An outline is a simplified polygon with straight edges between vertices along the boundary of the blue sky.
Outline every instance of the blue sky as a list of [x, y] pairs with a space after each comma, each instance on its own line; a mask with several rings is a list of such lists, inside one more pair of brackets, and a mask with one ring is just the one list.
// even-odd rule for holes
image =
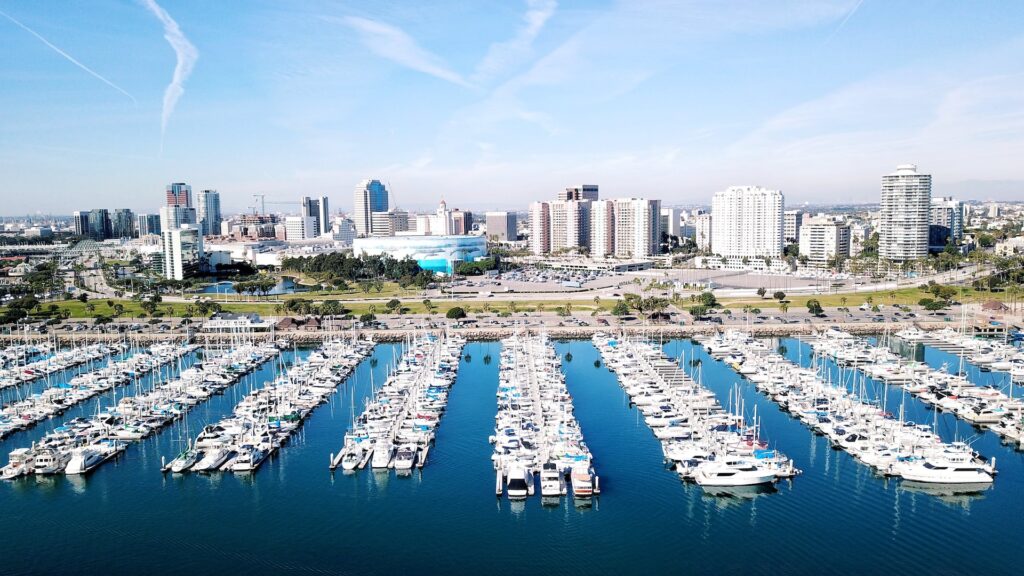
[[96, 0], [78, 3], [0, 0], [0, 168], [6, 179], [0, 213], [57, 212], [104, 207], [152, 211], [162, 202], [164, 185], [174, 180], [220, 190], [226, 211], [244, 210], [256, 192], [278, 201], [326, 193], [337, 210], [351, 207], [351, 189], [364, 177], [387, 181], [401, 207], [430, 208], [442, 197], [451, 205], [476, 209], [521, 208], [572, 183], [598, 183], [604, 196], [648, 196], [670, 204], [707, 203], [712, 193], [729, 185], [755, 184], [782, 189], [789, 203], [877, 200], [880, 175], [907, 161], [934, 175], [933, 194], [979, 199], [1024, 199], [1024, 2], [886, 1], [611, 1], [393, 2]]

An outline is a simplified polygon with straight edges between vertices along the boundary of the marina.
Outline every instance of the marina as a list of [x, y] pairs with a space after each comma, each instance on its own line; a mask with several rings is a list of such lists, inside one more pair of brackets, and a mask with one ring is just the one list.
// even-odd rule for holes
[[[298, 364], [314, 350], [286, 348], [240, 383], [207, 400], [164, 432], [138, 441], [115, 461], [86, 475], [30, 476], [0, 484], [6, 515], [21, 527], [7, 536], [8, 569], [13, 572], [58, 572], [71, 561], [80, 572], [231, 572], [242, 557], [253, 569], [266, 571], [391, 574], [413, 564], [428, 572], [511, 571], [494, 565], [493, 543], [513, 538], [532, 554], [516, 556], [516, 572], [563, 567], [566, 574], [676, 571], [682, 552], [692, 573], [815, 573], [824, 555], [835, 559], [828, 570], [838, 574], [859, 574], [884, 564], [888, 570], [909, 571], [941, 562], [945, 570], [1000, 573], [1021, 560], [1011, 531], [978, 528], [1011, 525], [1024, 509], [1018, 496], [1024, 465], [990, 433], [976, 439], [974, 448], [999, 460], [999, 478], [986, 490], [967, 493], [881, 477], [806, 428], [743, 380], [726, 363], [715, 361], [699, 342], [672, 340], [660, 347], [673, 366], [685, 368], [728, 408], [738, 392], [746, 414], [756, 413], [760, 427], [803, 473], [795, 482], [775, 482], [775, 495], [749, 491], [709, 491], [695, 483], [680, 483], [677, 471], [665, 468], [663, 449], [591, 341], [551, 341], [577, 420], [601, 475], [601, 498], [582, 508], [563, 496], [559, 505], [545, 505], [542, 498], [495, 502], [490, 457], [502, 346], [501, 342], [466, 343], [430, 455], [429, 474], [395, 481], [395, 474], [324, 474], [326, 455], [338, 449], [338, 439], [402, 357], [403, 344], [379, 344], [357, 366], [342, 389], [306, 419], [284, 450], [262, 464], [259, 474], [158, 474], [163, 457], [180, 453], [188, 423], [194, 438], [203, 422], [218, 423], [253, 389], [274, 381], [289, 364]], [[812, 366], [812, 353], [796, 340], [783, 339], [784, 355], [796, 365]], [[953, 414], [939, 413], [937, 430], [946, 442], [964, 433]], [[929, 423], [933, 414], [907, 393], [907, 417]], [[42, 426], [2, 443], [9, 451], [43, 435]], [[69, 409], [68, 417], [89, 414], [109, 392]], [[926, 350], [926, 361], [935, 368], [956, 358], [940, 351]], [[894, 386], [869, 389], [869, 394], [886, 393], [894, 410], [903, 391]], [[892, 545], [895, 533], [917, 535], [913, 548]], [[830, 363], [817, 369], [837, 380], [840, 367]], [[251, 547], [254, 525], [267, 544]], [[842, 538], [835, 538], [834, 522], [850, 528]], [[169, 546], [147, 545], [157, 533]], [[848, 554], [849, 549], [872, 549], [873, 555]], [[85, 534], [118, 534], [116, 539]]]
[[496, 472], [495, 493], [500, 498], [504, 492], [510, 500], [522, 500], [535, 495], [539, 483], [544, 504], [555, 504], [571, 490], [576, 505], [589, 505], [594, 497], [600, 494], [600, 480], [595, 471], [591, 452], [583, 438], [583, 433], [575, 417], [572, 398], [567, 389], [555, 350], [545, 335], [530, 337], [514, 336], [502, 341], [501, 365], [496, 396], [498, 405], [494, 434], [488, 440], [494, 447], [492, 462]]
[[[58, 351], [44, 358], [22, 364], [15, 363], [0, 370], [0, 389], [8, 388], [29, 383], [51, 376], [66, 376], [69, 370], [107, 357], [120, 352], [128, 347], [122, 342], [114, 343], [97, 343]], [[21, 355], [22, 360], [29, 360], [27, 356]]]
[[694, 380], [664, 355], [658, 345], [596, 334], [593, 340], [607, 366], [617, 374], [620, 384], [655, 436], [661, 443], [665, 459], [683, 480], [692, 481], [711, 492], [726, 493], [731, 489], [767, 489], [779, 479], [790, 478], [799, 474], [790, 459], [773, 448], [761, 436], [756, 410], [748, 423], [740, 396], [730, 392], [729, 411], [722, 408], [715, 394]]
[[908, 342], [924, 344], [943, 351], [965, 356], [969, 362], [987, 370], [1009, 373], [1013, 381], [1024, 384], [1024, 351], [1017, 347], [1008, 343], [990, 339], [982, 339], [967, 335], [965, 330], [960, 331], [949, 328], [933, 331], [926, 331], [915, 328], [906, 328], [895, 333], [896, 336]]
[[466, 341], [457, 337], [439, 337], [428, 335], [413, 339], [406, 343], [404, 352], [383, 384], [378, 389], [370, 382], [374, 391], [360, 416], [355, 418], [355, 401], [351, 402], [351, 424], [345, 433], [342, 446], [336, 454], [332, 453], [329, 458], [331, 471], [339, 468], [348, 473], [368, 466], [377, 471], [393, 469], [398, 473], [406, 474], [425, 465], [439, 425], [446, 409], [450, 388], [455, 382], [461, 351]]
[[194, 441], [173, 459], [162, 464], [162, 471], [175, 473], [194, 472], [208, 473], [221, 471], [240, 473], [253, 473], [271, 456], [278, 451], [299, 428], [315, 408], [327, 401], [354, 368], [374, 346], [371, 341], [352, 339], [328, 341], [269, 383], [252, 391], [236, 405], [231, 415], [214, 424], [205, 426]]
[[53, 383], [42, 390], [6, 404], [0, 412], [0, 439], [64, 413], [75, 405], [115, 387], [125, 385], [198, 349], [198, 345], [188, 344], [179, 345], [167, 343], [154, 345], [123, 360], [115, 361], [101, 368], [74, 376], [70, 380]]
[[873, 379], [901, 386], [926, 404], [954, 414], [959, 418], [979, 428], [988, 428], [1019, 444], [1024, 433], [1022, 418], [1024, 414], [1024, 402], [1014, 396], [1014, 385], [1007, 380], [1004, 387], [981, 386], [969, 380], [965, 374], [965, 348], [958, 348], [959, 358], [956, 369], [946, 364], [936, 370], [921, 362], [908, 361], [898, 354], [880, 346], [873, 346], [866, 340], [839, 331], [831, 330], [805, 340], [814, 350], [831, 358], [841, 365], [854, 367]]
[[819, 367], [803, 368], [795, 365], [762, 341], [754, 339], [741, 332], [728, 332], [702, 342], [711, 356], [730, 365], [782, 408], [815, 432], [828, 438], [832, 446], [843, 450], [883, 476], [894, 476], [922, 484], [956, 485], [963, 491], [984, 490], [993, 482], [996, 471], [994, 460], [986, 460], [964, 441], [944, 442], [935, 431], [935, 425], [915, 423], [905, 419], [903, 403], [898, 407], [899, 415], [895, 417], [885, 402], [878, 402], [867, 390], [864, 378], [857, 380], [858, 371], [850, 371], [851, 378], [833, 381], [830, 373], [821, 373]]
[[128, 444], [145, 438], [164, 428], [213, 395], [222, 391], [259, 365], [275, 356], [278, 351], [273, 345], [249, 345], [237, 346], [220, 356], [205, 359], [202, 364], [188, 367], [179, 364], [177, 378], [154, 382], [148, 390], [140, 389], [113, 400], [109, 406], [96, 405], [96, 412], [94, 416], [74, 418], [55, 428], [30, 446], [11, 451], [8, 464], [0, 470], [0, 478], [8, 480], [27, 475], [86, 474], [125, 451]]

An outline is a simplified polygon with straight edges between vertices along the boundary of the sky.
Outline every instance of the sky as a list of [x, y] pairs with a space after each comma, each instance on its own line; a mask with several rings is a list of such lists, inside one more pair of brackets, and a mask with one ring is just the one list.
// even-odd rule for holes
[[351, 209], [354, 186], [365, 177], [383, 180], [403, 209], [430, 209], [443, 197], [449, 206], [475, 210], [521, 209], [572, 184], [598, 183], [603, 197], [658, 197], [666, 205], [705, 204], [716, 190], [750, 183], [782, 190], [788, 203], [877, 202], [881, 176], [908, 162], [933, 175], [933, 195], [982, 200], [1024, 198], [1024, 2], [909, 0], [713, 0], [356, 2], [233, 0], [94, 0], [86, 2], [0, 0], [0, 171], [4, 176], [0, 214], [56, 213], [103, 207], [155, 212], [170, 181], [220, 191], [225, 212], [247, 211], [255, 194], [265, 194], [268, 210], [288, 210], [298, 197], [328, 195], [334, 211]]

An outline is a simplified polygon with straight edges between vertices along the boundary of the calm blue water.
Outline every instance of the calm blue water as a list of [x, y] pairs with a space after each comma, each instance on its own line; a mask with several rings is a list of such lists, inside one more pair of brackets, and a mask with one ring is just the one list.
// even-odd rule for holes
[[[469, 344], [427, 467], [407, 478], [364, 471], [349, 476], [326, 468], [349, 422], [353, 393], [358, 413], [373, 381], [381, 382], [400, 347], [382, 344], [329, 403], [314, 411], [298, 435], [254, 476], [162, 476], [159, 457], [175, 453], [184, 421], [133, 447], [117, 462], [105, 465], [82, 482], [61, 478], [0, 484], [0, 501], [6, 522], [0, 573], [236, 573], [459, 574], [826, 573], [1009, 573], [1024, 557], [1020, 547], [1022, 460], [987, 433], [978, 442], [984, 453], [998, 456], [1002, 472], [993, 489], [978, 498], [945, 500], [901, 488], [899, 482], [881, 479], [780, 411], [732, 371], [689, 342], [669, 342], [665, 351], [702, 359], [703, 382], [723, 399], [738, 384], [751, 410], [757, 405], [765, 436], [797, 461], [806, 474], [754, 499], [711, 497], [664, 468], [660, 447], [608, 371], [589, 342], [557, 343], [579, 420], [595, 458], [603, 493], [592, 508], [542, 507], [538, 497], [517, 505], [495, 498], [488, 436], [493, 433], [499, 343]], [[244, 393], [270, 379], [279, 366], [273, 362], [224, 394], [195, 409], [188, 418], [190, 433], [228, 413]], [[41, 435], [40, 428], [0, 443], [4, 453]], [[797, 341], [785, 340], [789, 357], [800, 356]], [[96, 410], [91, 401], [63, 417]], [[890, 393], [890, 406], [900, 397]]]
[[[271, 295], [291, 294], [296, 292], [305, 291], [302, 287], [298, 285], [289, 277], [284, 277], [266, 294]], [[204, 293], [237, 294], [233, 286], [235, 282], [227, 281], [223, 281], [205, 286], [198, 290], [198, 293]]]

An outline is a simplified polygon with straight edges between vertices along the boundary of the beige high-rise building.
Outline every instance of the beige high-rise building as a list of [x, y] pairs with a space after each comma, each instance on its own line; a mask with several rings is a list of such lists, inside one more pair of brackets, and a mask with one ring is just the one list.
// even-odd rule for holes
[[542, 255], [546, 254], [550, 251], [551, 241], [551, 230], [550, 203], [546, 202], [535, 202], [530, 205], [530, 240], [531, 250], [534, 255]]
[[614, 221], [614, 252], [617, 257], [626, 258], [640, 258], [656, 254], [660, 251], [660, 200], [651, 200], [635, 198], [616, 199], [614, 207], [615, 216]]
[[844, 222], [835, 218], [824, 216], [819, 216], [804, 219], [800, 230], [799, 251], [802, 256], [806, 256], [810, 262], [820, 265], [826, 264], [830, 260], [837, 256], [848, 257], [850, 253], [850, 242], [851, 238], [850, 227]]

